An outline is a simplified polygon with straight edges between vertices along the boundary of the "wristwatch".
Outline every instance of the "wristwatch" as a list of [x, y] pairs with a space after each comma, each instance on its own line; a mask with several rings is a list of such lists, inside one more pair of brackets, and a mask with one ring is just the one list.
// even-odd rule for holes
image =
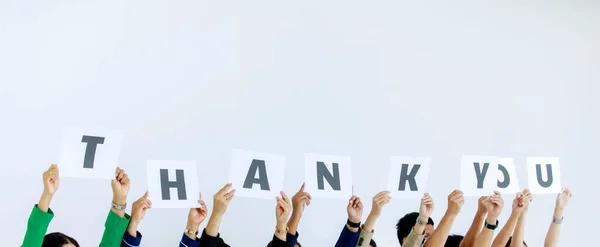
[[559, 218], [561, 219], [554, 217], [553, 216], [553, 220], [552, 223], [559, 224], [561, 224], [563, 220], [563, 217]]
[[116, 210], [120, 211], [124, 211], [126, 209], [127, 203], [123, 204], [124, 205], [119, 205], [113, 202], [111, 202], [111, 207]]
[[186, 228], [184, 232], [187, 234], [191, 234], [192, 235], [197, 236], [198, 232], [197, 230], [195, 231], [191, 230]]
[[360, 222], [357, 223], [351, 222], [348, 218], [347, 223], [351, 228], [359, 228], [361, 224]]
[[[282, 230], [276, 227], [276, 232], [277, 234], [281, 234], [284, 230]], [[289, 227], [286, 227], [285, 232], [288, 232], [289, 231]]]
[[426, 225], [427, 223], [427, 221], [421, 221], [417, 216], [416, 222], [417, 224], [422, 225]]
[[487, 229], [494, 230], [498, 227], [499, 223], [499, 222], [497, 219], [495, 225], [491, 225], [487, 223], [487, 222], [486, 220], [484, 225]]

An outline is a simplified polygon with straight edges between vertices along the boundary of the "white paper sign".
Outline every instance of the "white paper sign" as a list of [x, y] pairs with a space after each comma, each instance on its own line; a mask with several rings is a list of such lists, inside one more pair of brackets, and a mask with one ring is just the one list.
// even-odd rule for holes
[[350, 158], [343, 156], [336, 156], [316, 154], [305, 154], [305, 191], [311, 194], [312, 197], [338, 198], [349, 199], [352, 195], [352, 183]]
[[512, 158], [500, 158], [498, 161], [499, 165], [498, 166], [499, 169], [498, 174], [497, 190], [502, 194], [515, 194], [521, 191], [521, 190], [517, 176], [514, 161]]
[[152, 202], [152, 208], [189, 208], [200, 207], [199, 200], [199, 185], [196, 162], [194, 161], [179, 161], [157, 160], [147, 160], [147, 171], [149, 198]]
[[528, 182], [530, 191], [534, 194], [555, 194], [561, 192], [561, 178], [559, 158], [557, 157], [527, 157]]
[[233, 150], [230, 173], [230, 181], [233, 185], [237, 196], [241, 196], [266, 199], [274, 199], [283, 188], [285, 165], [285, 160], [284, 156], [267, 153], [253, 152], [235, 149]]
[[488, 156], [462, 156], [461, 165], [461, 175], [460, 188], [465, 196], [482, 196], [491, 195], [497, 187], [498, 169], [498, 157]]
[[390, 169], [387, 188], [391, 193], [391, 197], [404, 198], [421, 198], [424, 194], [426, 192], [431, 160], [430, 158], [408, 157], [394, 156], [390, 158]]
[[64, 128], [63, 135], [60, 145], [59, 161], [58, 165], [61, 170], [61, 176], [66, 177], [91, 178], [113, 179], [115, 175], [115, 171], [118, 164], [118, 160], [123, 138], [123, 132], [116, 130], [105, 130], [70, 126]]

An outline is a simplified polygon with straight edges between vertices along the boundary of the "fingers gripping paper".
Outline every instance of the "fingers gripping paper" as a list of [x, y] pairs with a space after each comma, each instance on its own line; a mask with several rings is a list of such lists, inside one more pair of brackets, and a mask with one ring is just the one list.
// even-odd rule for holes
[[123, 132], [116, 130], [107, 130], [70, 126], [64, 128], [63, 135], [60, 146], [59, 161], [61, 172], [64, 177], [93, 178], [112, 179], [114, 176], [114, 172], [118, 164], [118, 160], [123, 138]]
[[352, 189], [351, 166], [349, 157], [314, 154], [305, 154], [305, 180], [306, 186], [305, 191], [309, 193], [314, 197], [337, 198], [341, 198], [348, 199], [352, 194]]
[[147, 171], [149, 198], [152, 202], [153, 208], [185, 208], [200, 207], [197, 201], [199, 193], [196, 161], [167, 161], [149, 160], [147, 163]]

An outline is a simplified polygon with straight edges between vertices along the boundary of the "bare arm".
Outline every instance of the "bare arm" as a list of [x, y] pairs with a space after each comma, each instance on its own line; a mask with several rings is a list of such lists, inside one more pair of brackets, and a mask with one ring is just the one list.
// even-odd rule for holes
[[470, 247], [474, 246], [475, 241], [481, 230], [486, 216], [487, 215], [487, 211], [484, 203], [487, 197], [480, 197], [478, 201], [478, 208], [471, 225], [466, 234], [464, 238], [460, 243], [460, 247]]
[[219, 234], [219, 230], [222, 219], [227, 208], [229, 203], [235, 194], [235, 190], [229, 191], [233, 184], [228, 183], [213, 196], [214, 205], [211, 216], [209, 220], [205, 229], [206, 234], [211, 237], [217, 237]]
[[[558, 244], [563, 216], [563, 211], [566, 207], [569, 201], [572, 196], [571, 192], [567, 189], [563, 189], [561, 193], [557, 197], [554, 213], [554, 220], [551, 224], [546, 236], [544, 244], [544, 247], [556, 247]], [[553, 222], [558, 221], [560, 222]]]
[[424, 247], [443, 247], [447, 241], [448, 235], [456, 217], [460, 211], [461, 208], [464, 203], [463, 193], [458, 190], [454, 190], [448, 197], [448, 208], [439, 225], [426, 242]]
[[505, 247], [513, 232], [519, 218], [519, 214], [512, 213], [502, 229], [501, 230], [494, 240], [492, 244], [492, 247]]
[[518, 220], [517, 223], [516, 228], [513, 234], [513, 239], [512, 239], [510, 247], [522, 247], [523, 245], [525, 232], [525, 228], [527, 211], [526, 209], [521, 215]]
[[[490, 196], [489, 200], [486, 200], [485, 204], [487, 209], [487, 216], [486, 221], [487, 225], [497, 225], [498, 223], [497, 219], [502, 210], [503, 206], [503, 200], [499, 192], [495, 190], [494, 195]], [[490, 246], [491, 244], [494, 233], [494, 230], [487, 228], [489, 227], [484, 227], [481, 232], [477, 237], [474, 246], [479, 246], [483, 247]]]

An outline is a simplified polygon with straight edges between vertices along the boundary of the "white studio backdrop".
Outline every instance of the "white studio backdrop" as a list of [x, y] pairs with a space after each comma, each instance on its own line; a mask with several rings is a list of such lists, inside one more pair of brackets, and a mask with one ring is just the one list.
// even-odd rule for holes
[[[57, 159], [62, 129], [66, 125], [93, 126], [123, 130], [125, 134], [119, 162], [134, 182], [128, 200], [130, 204], [146, 190], [146, 160], [196, 160], [201, 191], [210, 209], [213, 193], [227, 181], [233, 147], [284, 155], [286, 160], [284, 189], [291, 195], [302, 185], [304, 154], [313, 152], [351, 157], [355, 193], [365, 200], [365, 218], [370, 209], [370, 197], [385, 188], [391, 155], [432, 158], [428, 187], [437, 204], [433, 218], [438, 223], [445, 210], [447, 193], [459, 186], [460, 158], [463, 154], [491, 155], [514, 158], [520, 185], [526, 186], [526, 156], [560, 156], [563, 185], [572, 189], [574, 197], [565, 214], [560, 246], [593, 246], [599, 216], [597, 182], [600, 140], [600, 84], [600, 6], [598, 1], [500, 1], [405, 2], [397, 1], [112, 1], [5, 1], [0, 2], [0, 186], [2, 191], [0, 237], [3, 246], [18, 246], [22, 240], [29, 212], [42, 191], [41, 172]], [[76, 238], [84, 247], [98, 244], [111, 197], [109, 181], [64, 178], [51, 206], [56, 215], [48, 231], [61, 231]], [[236, 197], [228, 209], [220, 233], [231, 246], [265, 246], [273, 234], [275, 201]], [[346, 200], [314, 199], [299, 226], [302, 246], [333, 246], [344, 223]], [[140, 226], [144, 246], [177, 246], [186, 222], [186, 209], [152, 209]], [[529, 246], [541, 246], [552, 216], [555, 195], [541, 195], [535, 197], [525, 233]], [[394, 199], [377, 223], [375, 239], [380, 246], [398, 246], [394, 226], [398, 217], [417, 209], [418, 201]], [[476, 210], [476, 198], [468, 199], [451, 232], [464, 235]], [[508, 219], [511, 197], [507, 196], [501, 223]]]

